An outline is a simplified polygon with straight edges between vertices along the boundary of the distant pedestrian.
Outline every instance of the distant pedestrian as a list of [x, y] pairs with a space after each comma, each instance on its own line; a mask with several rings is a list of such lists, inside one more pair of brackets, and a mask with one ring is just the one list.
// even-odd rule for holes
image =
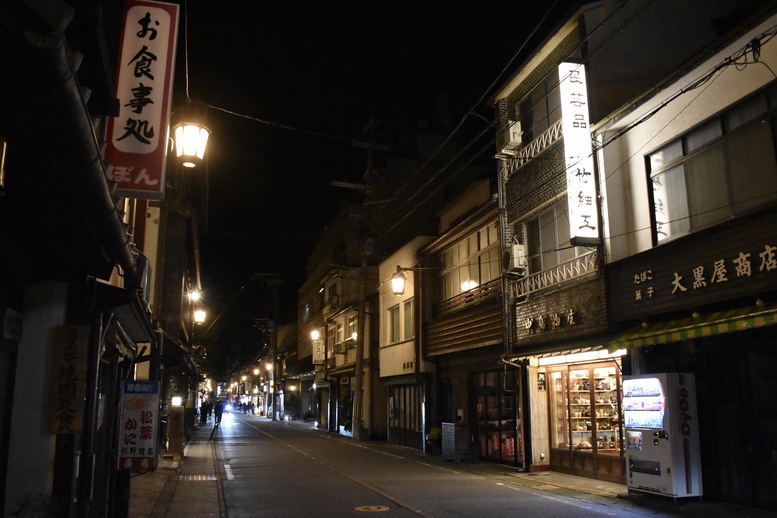
[[224, 408], [224, 404], [222, 401], [218, 401], [215, 406], [214, 415], [215, 413], [215, 423], [218, 424], [221, 422]]

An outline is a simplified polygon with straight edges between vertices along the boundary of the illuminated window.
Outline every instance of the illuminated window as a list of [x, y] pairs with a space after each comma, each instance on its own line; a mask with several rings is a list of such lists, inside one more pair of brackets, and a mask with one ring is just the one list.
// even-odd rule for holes
[[460, 241], [442, 252], [439, 259], [442, 272], [439, 285], [439, 300], [444, 300], [468, 291], [499, 278], [501, 274], [498, 232], [497, 223], [493, 222], [464, 238]]

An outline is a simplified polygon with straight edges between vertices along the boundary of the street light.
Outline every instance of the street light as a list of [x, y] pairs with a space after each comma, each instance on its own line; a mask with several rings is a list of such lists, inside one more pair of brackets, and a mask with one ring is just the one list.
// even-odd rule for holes
[[406, 280], [404, 273], [398, 267], [398, 271], [392, 275], [391, 279], [392, 293], [396, 296], [400, 296], [404, 294], [404, 291]]
[[192, 168], [202, 162], [210, 133], [210, 131], [205, 125], [198, 122], [204, 118], [199, 107], [193, 106], [189, 95], [188, 44], [188, 5], [185, 1], [184, 10], [185, 21], [184, 25], [185, 31], [184, 37], [185, 53], [186, 103], [177, 118], [180, 122], [173, 128], [174, 142], [176, 155], [184, 167]]
[[210, 133], [209, 129], [203, 125], [192, 121], [182, 122], [175, 126], [174, 131], [174, 135], [176, 156], [181, 162], [184, 167], [193, 168], [202, 162]]
[[[404, 294], [405, 286], [407, 278], [404, 272], [409, 271], [414, 272], [424, 270], [437, 270], [431, 267], [427, 268], [418, 267], [412, 268], [408, 268], [397, 265], [396, 273], [393, 274], [390, 279], [392, 292], [395, 296], [401, 296]], [[382, 284], [388, 281], [382, 281], [381, 284]]]

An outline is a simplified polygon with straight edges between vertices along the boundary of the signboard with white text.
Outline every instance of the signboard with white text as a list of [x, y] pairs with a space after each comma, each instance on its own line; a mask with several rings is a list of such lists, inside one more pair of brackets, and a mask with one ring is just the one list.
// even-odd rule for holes
[[568, 200], [571, 243], [575, 245], [595, 244], [599, 242], [599, 221], [589, 120], [588, 96], [587, 92], [585, 68], [582, 64], [564, 62], [559, 65], [559, 85], [561, 104]]
[[120, 196], [147, 199], [162, 199], [164, 194], [170, 112], [177, 33], [179, 6], [172, 4], [143, 0], [126, 0], [120, 52], [118, 61], [117, 90], [116, 96], [120, 103], [120, 112], [118, 117], [109, 118], [107, 128], [107, 144], [104, 161], [110, 166], [109, 178], [117, 184], [116, 194]]

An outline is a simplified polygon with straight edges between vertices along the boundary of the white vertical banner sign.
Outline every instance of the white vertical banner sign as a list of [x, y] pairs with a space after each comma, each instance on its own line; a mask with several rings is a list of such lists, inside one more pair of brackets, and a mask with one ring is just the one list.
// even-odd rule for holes
[[108, 118], [105, 158], [105, 162], [111, 166], [110, 179], [117, 184], [116, 195], [146, 199], [162, 199], [164, 194], [170, 111], [178, 24], [178, 5], [145, 0], [127, 0], [118, 63], [116, 95], [120, 103], [119, 117]]
[[595, 244], [599, 242], [599, 221], [594, 172], [594, 165], [589, 120], [589, 113], [585, 66], [577, 63], [564, 62], [559, 65], [559, 86], [561, 102], [565, 160], [567, 182], [570, 235], [572, 244], [576, 245]]

